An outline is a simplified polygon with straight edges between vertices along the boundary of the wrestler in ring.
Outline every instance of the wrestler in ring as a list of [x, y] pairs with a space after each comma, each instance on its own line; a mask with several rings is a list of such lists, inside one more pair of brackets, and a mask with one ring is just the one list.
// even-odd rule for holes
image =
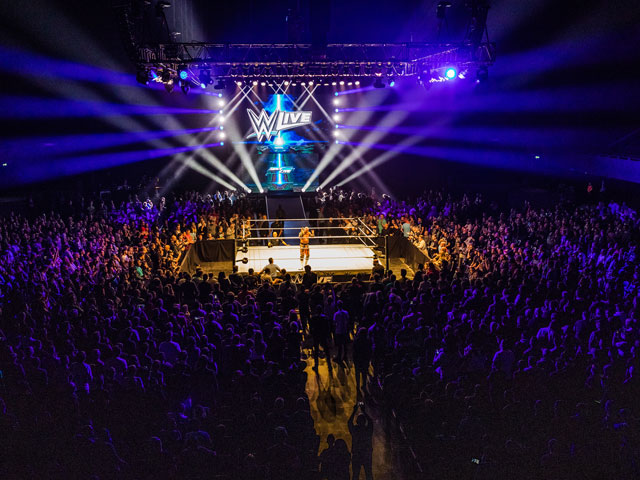
[[309, 238], [314, 236], [314, 232], [307, 227], [303, 227], [299, 233], [300, 243], [300, 259], [301, 263], [304, 262], [304, 265], [308, 264], [310, 254], [309, 245]]

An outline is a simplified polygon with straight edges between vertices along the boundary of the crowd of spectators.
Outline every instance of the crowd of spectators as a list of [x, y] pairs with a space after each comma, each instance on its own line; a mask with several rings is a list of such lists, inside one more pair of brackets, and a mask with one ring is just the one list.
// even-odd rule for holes
[[253, 208], [248, 198], [206, 196], [192, 193], [170, 200], [141, 201], [134, 195], [118, 206], [99, 200], [84, 200], [60, 207], [65, 213], [10, 214], [0, 222], [0, 386], [0, 478], [136, 478], [300, 478], [317, 467], [316, 455], [318, 444], [305, 390], [305, 363], [301, 361], [299, 324], [295, 314], [282, 315], [276, 292], [256, 276], [246, 278], [179, 273], [178, 260], [188, 245], [215, 228], [233, 228]]
[[[397, 202], [388, 197], [334, 190], [322, 193], [306, 204], [310, 218], [338, 218], [337, 228], [349, 228], [346, 219], [356, 216], [380, 235], [402, 235], [429, 259], [410, 276], [375, 265], [371, 281], [354, 280], [342, 285], [319, 284], [310, 268], [297, 285], [285, 271], [275, 282], [271, 275], [179, 273], [179, 259], [188, 245], [202, 239], [233, 238], [263, 213], [248, 196], [192, 194], [142, 201], [133, 195], [119, 206], [97, 199], [76, 203], [71, 211], [6, 216], [0, 225], [0, 429], [0, 473], [3, 478], [305, 478], [318, 470], [318, 440], [305, 391], [306, 373], [301, 351], [307, 338], [317, 361], [322, 349], [327, 361], [352, 364], [364, 399], [380, 385], [382, 410], [402, 423], [424, 472], [439, 478], [636, 478], [640, 473], [638, 389], [638, 286], [640, 270], [636, 247], [640, 231], [635, 212], [625, 205], [560, 203], [554, 209], [503, 209], [479, 196], [454, 197], [432, 191], [411, 202]], [[351, 454], [342, 439], [330, 440], [333, 454], [323, 477], [344, 479], [345, 461], [370, 474], [370, 441], [372, 420], [363, 408], [355, 423], [353, 409]]]
[[430, 261], [419, 266], [412, 280], [390, 276], [380, 279], [383, 294], [373, 293], [375, 306], [364, 321], [374, 345], [374, 365], [384, 389], [386, 409], [395, 411], [424, 470], [434, 478], [636, 478], [640, 473], [640, 412], [638, 408], [640, 347], [638, 316], [640, 269], [637, 249], [640, 227], [635, 211], [614, 201], [585, 204], [564, 203], [546, 211], [525, 204], [522, 209], [502, 211], [479, 196], [454, 200], [434, 191], [410, 205], [389, 201], [377, 206], [381, 223], [395, 224], [398, 231], [424, 251]]

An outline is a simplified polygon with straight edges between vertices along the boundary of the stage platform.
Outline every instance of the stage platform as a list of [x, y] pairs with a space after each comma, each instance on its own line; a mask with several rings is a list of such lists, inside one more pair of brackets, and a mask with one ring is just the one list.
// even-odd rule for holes
[[[362, 245], [337, 245], [311, 245], [310, 252], [309, 264], [315, 272], [329, 275], [338, 274], [371, 272], [375, 251]], [[300, 262], [299, 245], [293, 246], [280, 246], [276, 247], [256, 246], [249, 247], [247, 253], [237, 252], [236, 260], [240, 273], [246, 273], [250, 267], [256, 272], [260, 272], [267, 264], [270, 257], [274, 259], [274, 263], [282, 269], [286, 269], [288, 273], [294, 274], [303, 272], [305, 266]], [[245, 264], [240, 261], [246, 256], [249, 262]]]

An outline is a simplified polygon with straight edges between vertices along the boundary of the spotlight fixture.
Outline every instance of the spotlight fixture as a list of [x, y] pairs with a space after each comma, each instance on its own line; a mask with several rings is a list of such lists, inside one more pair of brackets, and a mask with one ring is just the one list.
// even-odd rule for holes
[[287, 86], [288, 86], [290, 82], [287, 80], [285, 82], [284, 80], [284, 85]]
[[172, 78], [171, 71], [165, 68], [162, 73], [161, 76], [161, 81], [166, 84], [170, 82], [171, 82]]
[[395, 79], [393, 78], [389, 78], [388, 81], [389, 87], [394, 87], [395, 85]]
[[219, 90], [223, 90], [227, 87], [226, 86], [224, 79], [219, 78], [214, 86], [214, 89]]
[[136, 74], [136, 78], [137, 82], [143, 85], [147, 85], [149, 81], [150, 77], [149, 73], [146, 69], [142, 68], [138, 70]]
[[360, 81], [358, 80], [357, 79], [354, 83], [356, 84], [354, 85], [360, 85]]
[[340, 115], [336, 114], [333, 115], [333, 120], [337, 122], [338, 121], [340, 120]]
[[258, 85], [258, 81], [256, 80], [255, 80], [252, 82], [253, 86], [257, 86]]
[[226, 137], [226, 136], [225, 132], [221, 131], [220, 132], [218, 136], [220, 140], [224, 140]]
[[160, 1], [156, 3], [155, 12], [157, 17], [162, 17], [164, 14], [164, 9], [171, 7], [170, 3], [166, 1]]
[[483, 83], [487, 81], [488, 77], [488, 71], [487, 67], [483, 66], [478, 69], [476, 73], [476, 83]]
[[337, 82], [333, 81], [331, 84], [332, 86], [336, 86], [337, 84]]
[[352, 86], [353, 84], [353, 82], [349, 82], [348, 81], [347, 86]]
[[206, 88], [207, 85], [209, 85], [213, 83], [210, 70], [205, 69], [201, 69], [199, 74], [199, 78], [201, 85], [206, 85], [202, 88]]
[[262, 81], [264, 82], [261, 82], [261, 86], [264, 86], [262, 87], [266, 86], [266, 82]]
[[339, 83], [340, 85], [344, 85], [345, 84], [344, 80], [341, 80]]
[[454, 79], [457, 75], [457, 71], [454, 67], [450, 67], [445, 70], [445, 78], [450, 79]]
[[447, 1], [440, 1], [437, 5], [436, 12], [436, 18], [443, 21], [446, 15], [446, 9], [451, 7], [452, 6], [451, 2]]
[[385, 86], [380, 77], [376, 77], [376, 78], [373, 85], [375, 87], [373, 88], [378, 88], [378, 89], [386, 87]]
[[225, 101], [221, 99], [219, 100], [218, 101], [218, 106], [220, 107], [224, 107], [225, 103]]
[[334, 106], [335, 105], [339, 105], [340, 104], [340, 100], [337, 98], [336, 97], [333, 101]]
[[301, 82], [301, 86], [306, 86], [306, 82]]
[[309, 80], [308, 84], [310, 85], [308, 86], [312, 86], [314, 82], [312, 81], [314, 80]]
[[236, 85], [239, 87], [243, 86], [242, 85], [242, 82], [240, 81], [236, 81]]
[[188, 69], [186, 65], [180, 65], [178, 69], [180, 79], [185, 80], [188, 78]]

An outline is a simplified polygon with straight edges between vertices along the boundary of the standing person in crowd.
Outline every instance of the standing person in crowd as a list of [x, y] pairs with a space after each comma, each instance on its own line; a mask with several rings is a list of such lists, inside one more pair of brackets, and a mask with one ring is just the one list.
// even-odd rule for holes
[[269, 258], [268, 260], [268, 264], [262, 269], [261, 273], [264, 273], [270, 276], [272, 279], [276, 277], [277, 273], [281, 271], [280, 267], [276, 264], [275, 265], [274, 260], [273, 258]]
[[[365, 410], [364, 403], [360, 402], [353, 407], [352, 413], [348, 420], [348, 428], [352, 438], [352, 447], [351, 451], [352, 461], [352, 480], [359, 480], [361, 469], [364, 469], [366, 480], [373, 480], [372, 460], [373, 444], [373, 419], [369, 416]], [[354, 419], [359, 408], [360, 410], [354, 425]]]
[[327, 448], [323, 450], [319, 456], [320, 470], [320, 476], [321, 480], [334, 480], [336, 477], [336, 458], [335, 437], [332, 433], [327, 436]]
[[353, 357], [356, 379], [356, 390], [360, 392], [360, 382], [362, 379], [362, 387], [364, 391], [367, 386], [368, 375], [369, 367], [372, 355], [372, 344], [366, 328], [360, 328], [357, 333], [353, 343]]
[[330, 321], [327, 316], [323, 313], [323, 309], [322, 305], [316, 305], [314, 313], [310, 320], [310, 332], [313, 339], [314, 365], [314, 370], [318, 373], [319, 352], [320, 346], [322, 346], [327, 362], [329, 372], [332, 373], [332, 365], [330, 348], [331, 330], [331, 326]]
[[344, 308], [342, 300], [338, 300], [337, 305], [337, 311], [333, 314], [334, 334], [334, 341], [336, 348], [336, 362], [339, 364], [343, 364], [345, 360], [345, 349], [349, 335], [349, 314]]
[[335, 451], [334, 457], [335, 459], [335, 480], [350, 480], [349, 469], [351, 462], [351, 456], [346, 441], [340, 438], [335, 441], [334, 447]]

